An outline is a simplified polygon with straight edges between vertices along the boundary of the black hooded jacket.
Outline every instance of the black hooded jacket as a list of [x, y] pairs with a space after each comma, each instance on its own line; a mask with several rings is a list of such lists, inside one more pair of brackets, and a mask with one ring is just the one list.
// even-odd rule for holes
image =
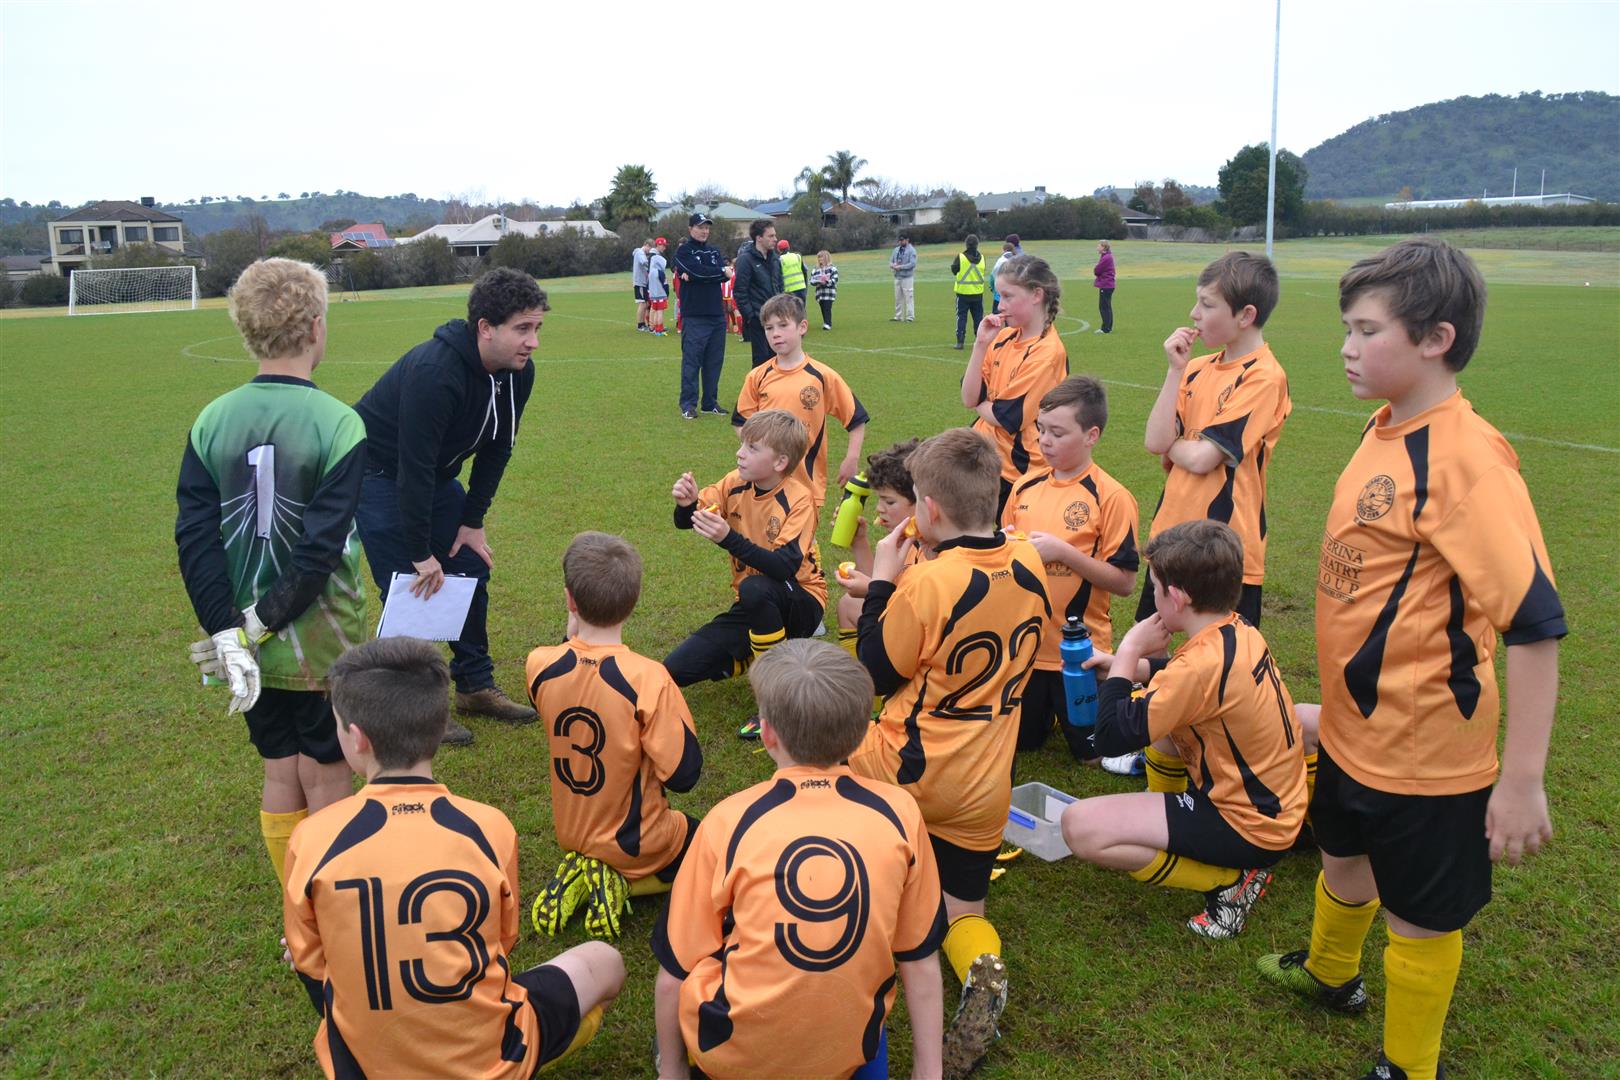
[[366, 425], [367, 471], [378, 471], [396, 480], [406, 544], [415, 563], [430, 557], [431, 509], [436, 485], [458, 476], [467, 458], [474, 457], [461, 524], [481, 528], [515, 444], [515, 433], [534, 383], [535, 371], [532, 358], [521, 371], [489, 374], [481, 362], [475, 333], [465, 320], [457, 319], [438, 327], [432, 338], [404, 354], [354, 406]]

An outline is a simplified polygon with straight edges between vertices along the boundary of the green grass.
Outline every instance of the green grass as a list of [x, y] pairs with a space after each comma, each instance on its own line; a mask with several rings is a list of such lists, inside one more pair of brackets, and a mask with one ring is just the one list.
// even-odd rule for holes
[[[279, 903], [255, 824], [260, 769], [240, 721], [226, 717], [223, 696], [198, 690], [184, 648], [196, 633], [171, 544], [174, 481], [187, 427], [202, 405], [252, 373], [224, 312], [213, 306], [196, 313], [0, 320], [0, 488], [17, 545], [0, 599], [0, 685], [4, 685], [0, 958], [8, 983], [0, 1019], [0, 1070], [10, 1075], [314, 1076], [313, 1020], [298, 984], [278, 963]], [[1614, 801], [1620, 702], [1605, 636], [1620, 620], [1619, 266], [1599, 253], [1479, 251], [1492, 294], [1482, 350], [1461, 381], [1478, 409], [1512, 437], [1539, 510], [1573, 632], [1563, 648], [1561, 702], [1547, 782], [1558, 836], [1527, 866], [1497, 872], [1495, 902], [1472, 924], [1444, 1051], [1457, 1078], [1620, 1075]], [[1251, 966], [1260, 952], [1302, 946], [1308, 937], [1314, 860], [1287, 859], [1243, 938], [1219, 945], [1193, 938], [1179, 925], [1199, 900], [1076, 863], [1024, 858], [992, 888], [989, 911], [1006, 939], [1014, 1001], [985, 1077], [1312, 1077], [1356, 1075], [1379, 1047], [1378, 1020], [1329, 1017], [1268, 992]], [[646, 585], [628, 642], [655, 658], [729, 600], [725, 564], [709, 544], [669, 526], [668, 486], [683, 468], [709, 479], [728, 469], [735, 438], [721, 419], [684, 423], [676, 415], [679, 343], [632, 333], [626, 283], [617, 277], [558, 282], [539, 351], [539, 385], [489, 525], [497, 559], [490, 628], [501, 683], [518, 693], [526, 651], [562, 635], [560, 554], [575, 531], [599, 527], [631, 537], [647, 559]], [[1297, 402], [1274, 461], [1266, 633], [1296, 699], [1316, 698], [1312, 613], [1317, 544], [1331, 489], [1369, 410], [1346, 392], [1339, 361], [1335, 276], [1378, 239], [1279, 244], [1284, 299], [1267, 330]], [[1210, 247], [1120, 243], [1116, 334], [1092, 336], [1091, 244], [1031, 244], [1059, 267], [1070, 293], [1063, 323], [1072, 368], [1109, 382], [1113, 417], [1097, 456], [1151, 511], [1160, 480], [1139, 436], [1164, 366], [1159, 342], [1183, 317]], [[868, 449], [966, 422], [956, 390], [964, 355], [953, 351], [946, 249], [924, 249], [916, 325], [891, 325], [884, 252], [844, 255], [835, 333], [811, 332], [810, 353], [846, 375], [874, 416]], [[476, 723], [477, 745], [442, 755], [438, 772], [457, 792], [501, 806], [520, 830], [524, 905], [556, 865], [542, 733]], [[317, 380], [342, 400], [355, 401], [388, 364], [462, 307], [462, 287], [373, 295], [331, 308], [331, 353]], [[645, 944], [656, 905], [639, 904], [622, 942], [632, 978], [602, 1037], [561, 1076], [645, 1075], [654, 966]], [[768, 772], [732, 732], [751, 704], [743, 684], [707, 684], [688, 692], [708, 762], [699, 788], [673, 802], [696, 813]], [[1124, 782], [1076, 769], [1057, 745], [1019, 762], [1020, 775], [1085, 795], [1126, 789]], [[513, 959], [526, 966], [583, 937], [577, 925], [557, 943], [526, 932]], [[733, 340], [721, 392], [733, 397], [747, 368], [747, 348]], [[1369, 986], [1383, 1002], [1380, 936], [1366, 952]], [[910, 1053], [902, 1022], [891, 1041], [901, 1076]], [[1121, 629], [1135, 600], [1114, 609]]]

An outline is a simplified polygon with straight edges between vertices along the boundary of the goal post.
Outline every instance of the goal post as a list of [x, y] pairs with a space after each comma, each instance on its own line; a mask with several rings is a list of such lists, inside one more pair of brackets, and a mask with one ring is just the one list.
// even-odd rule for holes
[[80, 269], [71, 272], [68, 313], [74, 315], [196, 309], [198, 301], [198, 285], [195, 265], [188, 264], [172, 266], [106, 269]]

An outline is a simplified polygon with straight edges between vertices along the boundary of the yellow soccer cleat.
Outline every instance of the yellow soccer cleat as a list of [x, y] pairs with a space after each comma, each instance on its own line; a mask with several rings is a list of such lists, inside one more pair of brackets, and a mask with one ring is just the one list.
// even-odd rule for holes
[[589, 887], [586, 871], [587, 863], [594, 862], [574, 852], [566, 852], [551, 880], [534, 901], [531, 912], [531, 919], [536, 931], [554, 937], [568, 921], [586, 897]]
[[615, 939], [619, 936], [622, 914], [629, 909], [628, 884], [618, 871], [595, 859], [584, 860], [587, 886], [585, 909], [585, 929], [591, 936], [607, 940]]

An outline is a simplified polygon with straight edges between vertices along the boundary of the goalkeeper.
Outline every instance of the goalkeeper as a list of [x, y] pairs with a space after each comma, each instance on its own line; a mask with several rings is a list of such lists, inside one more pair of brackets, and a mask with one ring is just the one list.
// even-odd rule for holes
[[549, 737], [552, 812], [557, 838], [565, 854], [555, 878], [537, 899], [533, 912], [536, 929], [554, 934], [579, 906], [586, 907], [586, 931], [601, 937], [615, 937], [627, 896], [667, 892], [695, 831], [698, 820], [669, 806], [664, 791], [689, 792], [700, 777], [702, 756], [689, 709], [665, 666], [631, 651], [622, 641], [622, 629], [638, 602], [642, 573], [641, 557], [624, 539], [599, 532], [584, 532], [573, 538], [562, 559], [568, 620], [566, 642], [535, 649], [527, 658], [526, 677], [530, 698]]
[[346, 648], [365, 639], [359, 544], [352, 525], [361, 489], [365, 428], [355, 410], [317, 389], [310, 379], [326, 348], [327, 283], [321, 272], [306, 264], [278, 257], [249, 265], [230, 292], [229, 311], [259, 369], [253, 380], [206, 405], [191, 429], [179, 474], [175, 533], [182, 576], [198, 621], [209, 637], [193, 646], [192, 657], [207, 675], [230, 683], [230, 711], [243, 713], [251, 741], [265, 762], [260, 829], [279, 878], [292, 830], [308, 814], [351, 794], [351, 784], [325, 691], [327, 669]]

